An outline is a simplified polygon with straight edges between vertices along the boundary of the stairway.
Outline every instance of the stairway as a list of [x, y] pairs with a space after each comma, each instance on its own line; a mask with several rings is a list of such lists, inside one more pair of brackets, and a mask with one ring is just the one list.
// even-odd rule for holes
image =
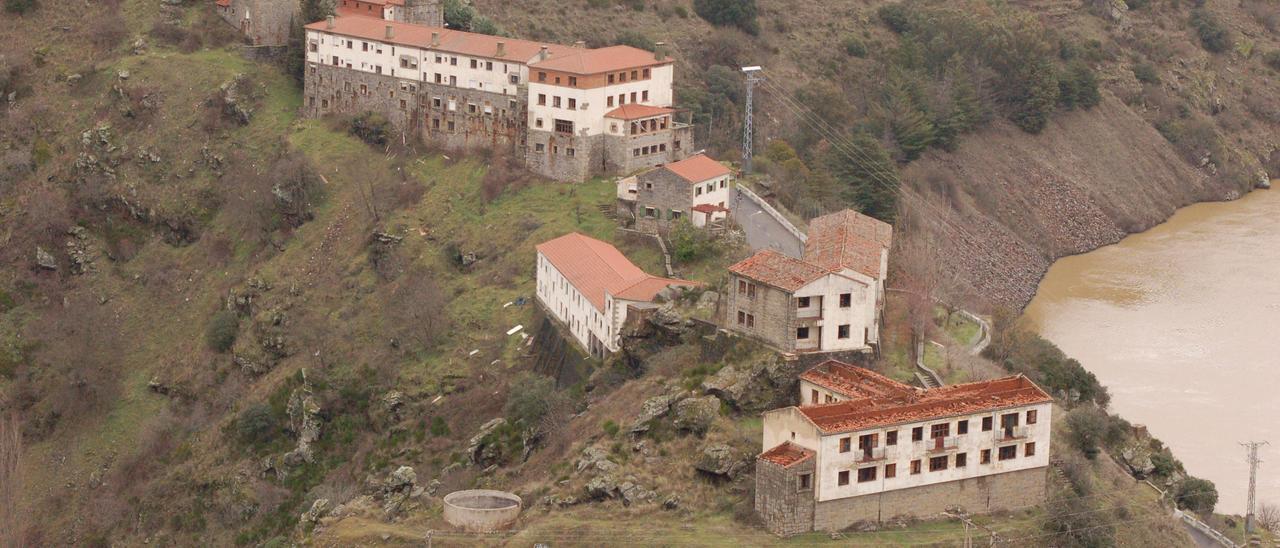
[[599, 204], [597, 207], [601, 214], [610, 219], [616, 221], [618, 218], [617, 204]]

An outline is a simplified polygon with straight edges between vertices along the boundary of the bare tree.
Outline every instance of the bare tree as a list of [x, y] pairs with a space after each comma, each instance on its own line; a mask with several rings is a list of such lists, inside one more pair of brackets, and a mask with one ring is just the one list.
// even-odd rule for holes
[[11, 410], [7, 412], [0, 411], [0, 546], [22, 547], [22, 540], [19, 533], [18, 502], [22, 484], [21, 466], [22, 438], [17, 412]]
[[1269, 502], [1263, 502], [1258, 507], [1255, 517], [1258, 524], [1262, 527], [1273, 533], [1280, 533], [1280, 506]]

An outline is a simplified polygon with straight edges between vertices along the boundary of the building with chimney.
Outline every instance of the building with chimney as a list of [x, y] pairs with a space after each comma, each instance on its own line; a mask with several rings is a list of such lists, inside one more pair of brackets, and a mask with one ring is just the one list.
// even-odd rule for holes
[[590, 49], [581, 43], [569, 46], [487, 35], [407, 22], [414, 13], [430, 14], [430, 8], [408, 0], [345, 0], [336, 17], [306, 25], [307, 57], [304, 91], [304, 112], [310, 116], [371, 112], [383, 113], [398, 130], [437, 145], [455, 149], [488, 148], [523, 159], [532, 171], [559, 180], [580, 181], [595, 175], [622, 174], [683, 159], [692, 147], [691, 126], [678, 121], [673, 104], [674, 65], [661, 49], [655, 53], [624, 45]]
[[860, 367], [829, 360], [800, 375], [800, 405], [765, 412], [763, 420], [763, 451], [756, 459], [755, 508], [770, 532], [786, 536], [815, 530], [839, 531], [861, 522], [879, 523], [897, 518], [926, 518], [957, 507], [974, 514], [1028, 507], [1044, 503], [1051, 434], [1052, 397], [1022, 375], [930, 389], [914, 388]]

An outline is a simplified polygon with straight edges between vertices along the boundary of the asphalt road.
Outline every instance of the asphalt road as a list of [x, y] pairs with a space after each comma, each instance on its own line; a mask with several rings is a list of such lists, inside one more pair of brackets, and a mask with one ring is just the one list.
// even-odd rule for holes
[[760, 208], [758, 204], [747, 198], [741, 196], [740, 192], [735, 189], [735, 195], [732, 202], [734, 209], [733, 214], [735, 222], [742, 228], [746, 235], [747, 242], [753, 250], [773, 249], [790, 256], [799, 258], [803, 251], [803, 242], [777, 220]]

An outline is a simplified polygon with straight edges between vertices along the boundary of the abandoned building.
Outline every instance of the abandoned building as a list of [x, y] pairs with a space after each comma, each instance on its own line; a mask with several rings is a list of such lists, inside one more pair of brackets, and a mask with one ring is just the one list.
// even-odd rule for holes
[[730, 190], [733, 184], [733, 170], [719, 162], [701, 153], [679, 161], [657, 167], [641, 173], [635, 177], [621, 180], [619, 184], [635, 190], [623, 197], [624, 213], [634, 219], [635, 228], [649, 232], [666, 232], [676, 220], [686, 219], [696, 227], [705, 227], [728, 217], [729, 211]]
[[[348, 0], [353, 6], [326, 20], [307, 25], [307, 63], [303, 112], [310, 116], [379, 112], [404, 134], [418, 135], [427, 142], [453, 149], [488, 148], [522, 158], [532, 171], [557, 180], [580, 181], [596, 175], [620, 175], [683, 159], [693, 147], [691, 126], [678, 120], [673, 104], [674, 63], [659, 46], [657, 53], [624, 45], [591, 49], [580, 43], [568, 46], [479, 34], [395, 20], [418, 3], [405, 0], [404, 7], [391, 0]], [[374, 6], [385, 5], [381, 15]]]
[[340, 15], [355, 15], [435, 27], [444, 27], [442, 4], [440, 0], [336, 0], [334, 8], [336, 13]]
[[237, 29], [250, 45], [259, 46], [284, 46], [288, 42], [292, 25], [299, 14], [300, 0], [215, 0], [215, 10], [221, 18]]
[[729, 280], [722, 324], [725, 328], [762, 340], [785, 353], [871, 351], [879, 342], [879, 322], [884, 300], [884, 287], [892, 229], [888, 224], [850, 210], [812, 219], [802, 258], [794, 258], [772, 250], [763, 250], [729, 267]]
[[770, 532], [786, 536], [815, 530], [838, 531], [860, 522], [881, 522], [899, 517], [927, 517], [958, 507], [975, 514], [1040, 504], [1044, 501], [1049, 460], [1052, 398], [1023, 375], [929, 389], [914, 388], [865, 369], [829, 360], [801, 375], [801, 405], [765, 412], [763, 428], [763, 452], [757, 457], [755, 507]]
[[571, 233], [537, 245], [536, 298], [550, 316], [592, 356], [602, 357], [619, 350], [621, 328], [633, 311], [654, 308], [656, 298], [663, 294], [671, 295], [675, 288], [696, 286], [694, 282], [649, 275], [632, 263], [615, 247], [605, 242], [577, 233]]

